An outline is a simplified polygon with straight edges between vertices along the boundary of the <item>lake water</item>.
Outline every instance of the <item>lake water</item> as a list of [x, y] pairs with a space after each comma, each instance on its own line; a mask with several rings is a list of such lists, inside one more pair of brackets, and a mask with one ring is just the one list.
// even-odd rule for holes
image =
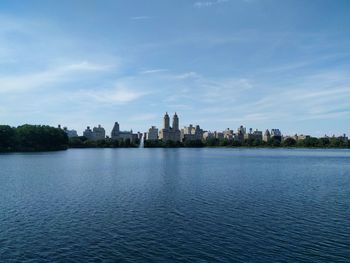
[[91, 149], [44, 153], [0, 154], [0, 262], [233, 262], [350, 262], [350, 150], [231, 149]]

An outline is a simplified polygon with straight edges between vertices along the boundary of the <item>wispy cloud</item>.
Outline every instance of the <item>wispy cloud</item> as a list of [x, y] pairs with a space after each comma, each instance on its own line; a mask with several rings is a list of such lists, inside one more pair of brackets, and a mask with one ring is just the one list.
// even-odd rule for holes
[[142, 74], [151, 74], [165, 72], [170, 71], [167, 69], [148, 69], [150, 70], [146, 70], [139, 72]]
[[132, 20], [147, 20], [153, 18], [149, 16], [134, 16], [129, 18]]
[[182, 80], [187, 79], [191, 79], [201, 77], [195, 72], [188, 72], [181, 74], [172, 76], [176, 79]]
[[79, 74], [91, 74], [92, 72], [96, 72], [109, 70], [114, 67], [107, 65], [97, 64], [85, 61], [77, 63], [69, 64], [31, 73], [18, 74], [6, 75], [0, 75], [0, 93], [13, 92], [26, 91], [39, 88], [45, 85], [49, 85], [61, 83], [70, 79], [79, 77]]
[[199, 1], [194, 3], [194, 7], [199, 8], [204, 8], [209, 7], [220, 4], [230, 1], [228, 0], [216, 0], [214, 1]]
[[141, 91], [139, 91], [127, 87], [118, 85], [117, 86], [116, 88], [107, 89], [91, 90], [85, 91], [87, 90], [83, 90], [78, 93], [78, 96], [80, 96], [92, 99], [100, 103], [124, 104], [134, 101], [149, 93]]

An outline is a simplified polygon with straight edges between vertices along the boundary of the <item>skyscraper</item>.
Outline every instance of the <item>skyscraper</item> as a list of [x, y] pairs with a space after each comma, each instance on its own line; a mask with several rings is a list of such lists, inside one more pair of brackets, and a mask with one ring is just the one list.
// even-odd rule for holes
[[170, 119], [168, 114], [167, 111], [164, 117], [164, 129], [170, 129]]
[[181, 140], [181, 132], [179, 129], [179, 119], [176, 113], [174, 114], [173, 119], [173, 127], [170, 127], [170, 121], [168, 113], [167, 112], [164, 116], [164, 127], [159, 132], [159, 139], [163, 140], [164, 141], [172, 141], [177, 142]]

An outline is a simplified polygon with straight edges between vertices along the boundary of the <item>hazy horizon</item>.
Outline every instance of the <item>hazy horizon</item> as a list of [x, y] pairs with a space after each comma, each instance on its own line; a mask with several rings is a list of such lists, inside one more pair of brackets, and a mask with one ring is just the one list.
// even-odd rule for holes
[[316, 1], [239, 0], [149, 1], [77, 1], [0, 1], [0, 123], [15, 126], [26, 123], [35, 124], [61, 125], [76, 130], [81, 134], [86, 127], [101, 124], [109, 135], [115, 121], [119, 122], [121, 130], [146, 131], [152, 124], [161, 129], [164, 112], [179, 114], [180, 127], [199, 124], [205, 130], [235, 129], [240, 125], [261, 130], [279, 128], [283, 134], [339, 135], [350, 132], [350, 1]]

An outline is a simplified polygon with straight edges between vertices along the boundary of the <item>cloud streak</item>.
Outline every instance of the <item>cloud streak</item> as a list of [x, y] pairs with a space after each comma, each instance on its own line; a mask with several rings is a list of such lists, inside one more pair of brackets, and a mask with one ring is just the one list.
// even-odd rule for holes
[[167, 69], [148, 69], [150, 70], [146, 70], [139, 72], [142, 74], [152, 74], [166, 72], [169, 70]]
[[152, 18], [149, 16], [134, 16], [129, 18], [132, 20], [147, 20]]
[[69, 64], [37, 72], [20, 74], [12, 75], [6, 75], [0, 76], [0, 93], [8, 93], [15, 92], [28, 91], [40, 88], [44, 86], [48, 86], [57, 84], [74, 79], [79, 78], [81, 74], [85, 75], [100, 72], [107, 71], [111, 70], [114, 66], [108, 65], [97, 64], [85, 61]]
[[228, 2], [228, 0], [218, 0], [214, 1], [198, 1], [194, 3], [194, 7], [199, 8], [206, 8], [210, 7], [224, 3]]
[[124, 86], [117, 85], [117, 86], [118, 87], [109, 89], [89, 90], [88, 91], [84, 90], [81, 91], [75, 96], [84, 98], [91, 99], [96, 102], [100, 103], [121, 104], [125, 104], [137, 100], [142, 97], [148, 94], [147, 92], [138, 91]]

